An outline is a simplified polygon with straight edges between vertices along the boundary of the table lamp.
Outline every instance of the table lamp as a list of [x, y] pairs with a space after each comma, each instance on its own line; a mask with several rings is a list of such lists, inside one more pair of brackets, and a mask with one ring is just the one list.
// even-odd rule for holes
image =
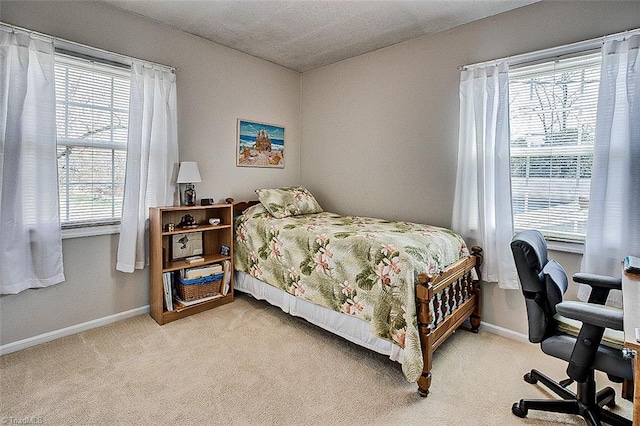
[[195, 205], [196, 199], [196, 192], [193, 183], [201, 182], [201, 176], [196, 162], [181, 162], [176, 183], [181, 184], [186, 184], [181, 198], [183, 206], [191, 206]]

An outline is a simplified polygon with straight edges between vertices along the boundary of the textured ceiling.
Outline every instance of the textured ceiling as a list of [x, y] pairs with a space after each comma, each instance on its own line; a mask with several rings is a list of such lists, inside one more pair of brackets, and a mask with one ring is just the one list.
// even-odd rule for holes
[[302, 0], [268, 1], [188, 0], [177, 1], [157, 0], [104, 0], [118, 7], [223, 45], [297, 71], [303, 72], [428, 34], [431, 34], [532, 3], [539, 0], [425, 0], [419, 1], [397, 0], [370, 1], [362, 0]]

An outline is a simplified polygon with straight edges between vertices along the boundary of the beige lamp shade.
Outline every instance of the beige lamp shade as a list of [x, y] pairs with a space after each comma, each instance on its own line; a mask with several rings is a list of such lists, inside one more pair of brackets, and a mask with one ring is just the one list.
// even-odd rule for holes
[[202, 182], [198, 166], [196, 162], [181, 162], [177, 179], [176, 183], [193, 183]]
[[184, 190], [181, 195], [181, 204], [187, 206], [194, 206], [196, 201], [196, 192], [193, 183], [200, 182], [202, 181], [198, 167], [196, 162], [181, 162], [176, 184], [186, 184]]

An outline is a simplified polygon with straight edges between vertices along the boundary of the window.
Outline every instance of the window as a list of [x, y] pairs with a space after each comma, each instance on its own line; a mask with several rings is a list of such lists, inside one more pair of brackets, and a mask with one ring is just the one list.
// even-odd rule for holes
[[509, 74], [511, 175], [512, 183], [512, 206], [515, 230], [538, 229], [550, 240], [573, 242], [584, 242], [588, 212], [600, 70], [600, 53], [590, 54], [511, 69]]
[[59, 185], [60, 217], [63, 229], [90, 226], [117, 224], [121, 220], [124, 185], [129, 109], [130, 69], [56, 53], [55, 73], [58, 175]]

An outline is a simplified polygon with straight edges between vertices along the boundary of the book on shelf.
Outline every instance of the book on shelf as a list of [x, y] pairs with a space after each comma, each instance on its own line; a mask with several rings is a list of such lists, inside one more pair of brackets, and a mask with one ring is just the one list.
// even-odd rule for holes
[[184, 279], [192, 279], [204, 277], [211, 275], [215, 275], [219, 274], [223, 272], [223, 266], [219, 264], [213, 264], [211, 265], [203, 266], [201, 267], [187, 268], [180, 270], [180, 276]]
[[191, 256], [184, 259], [187, 263], [191, 264], [195, 263], [204, 262], [204, 257], [200, 256]]
[[164, 295], [166, 310], [169, 311], [173, 311], [173, 305], [172, 282], [172, 272], [163, 272], [163, 287]]
[[221, 297], [222, 297], [222, 295], [218, 293], [211, 296], [197, 299], [190, 301], [184, 301], [178, 296], [174, 296], [174, 303], [178, 308], [182, 307], [186, 307], [194, 305], [208, 301], [217, 299]]

